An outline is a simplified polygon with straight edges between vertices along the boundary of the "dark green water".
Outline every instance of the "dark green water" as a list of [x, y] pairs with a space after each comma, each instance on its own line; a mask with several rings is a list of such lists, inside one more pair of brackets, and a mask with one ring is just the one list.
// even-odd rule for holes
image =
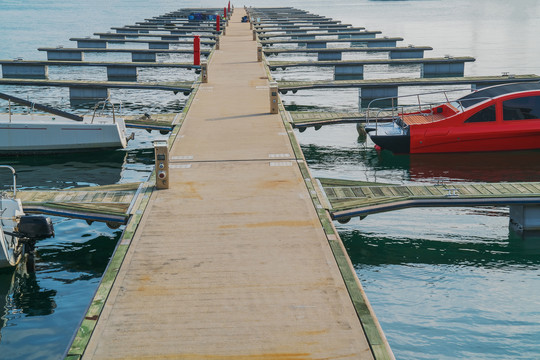
[[[540, 235], [520, 238], [508, 230], [508, 210], [504, 208], [443, 208], [439, 209], [412, 209], [370, 216], [338, 227], [363, 286], [398, 359], [540, 359]], [[477, 61], [464, 67], [467, 75], [493, 75], [507, 72], [519, 74], [540, 73], [537, 35], [540, 31], [540, 3], [533, 0], [514, 2], [499, 0], [337, 1], [277, 0], [271, 6], [293, 6], [383, 32], [382, 36], [403, 36], [403, 44], [430, 45], [435, 49], [425, 56], [475, 56]], [[58, 359], [65, 351], [91, 299], [122, 230], [112, 230], [101, 224], [87, 225], [84, 221], [53, 218], [57, 237], [37, 243], [37, 273], [26, 275], [22, 269], [0, 273], [0, 359]], [[297, 134], [314, 175], [393, 183], [491, 181], [538, 181], [540, 177], [540, 151], [485, 154], [402, 156], [376, 152], [371, 144], [359, 140], [354, 126], [345, 125]], [[151, 3], [135, 0], [124, 0], [84, 2], [58, 2], [50, 0], [0, 0], [0, 27], [4, 40], [0, 49], [0, 58], [45, 59], [45, 54], [35, 49], [42, 46], [70, 45], [68, 38], [106, 31], [112, 26], [128, 24], [184, 7], [223, 6], [222, 2], [156, 0]], [[159, 135], [138, 131], [134, 142], [125, 151], [38, 157], [2, 158], [0, 162], [14, 166], [19, 174], [18, 184], [24, 188], [63, 188], [145, 180], [151, 170], [153, 155], [151, 141]], [[307, 91], [281, 97], [291, 109], [322, 111], [357, 111], [359, 92], [352, 90]], [[112, 90], [113, 99], [124, 101], [128, 113], [179, 111], [186, 97], [166, 92]], [[70, 109], [67, 89], [20, 88], [4, 86], [0, 90], [39, 102], [82, 113], [89, 109]], [[105, 69], [50, 67], [50, 78], [105, 79]], [[418, 67], [382, 67], [366, 67], [365, 77], [418, 77]], [[322, 69], [276, 72], [274, 77], [292, 80], [332, 78], [331, 71]], [[141, 72], [141, 80], [193, 79], [193, 73], [146, 71]], [[270, 6], [265, 0], [255, 0], [245, 5]], [[0, 173], [2, 184], [11, 184], [10, 175]], [[423, 89], [405, 89], [400, 94], [419, 92]], [[86, 59], [105, 60], [97, 54]], [[119, 55], [106, 60], [126, 60]], [[162, 58], [167, 61], [184, 59]]]

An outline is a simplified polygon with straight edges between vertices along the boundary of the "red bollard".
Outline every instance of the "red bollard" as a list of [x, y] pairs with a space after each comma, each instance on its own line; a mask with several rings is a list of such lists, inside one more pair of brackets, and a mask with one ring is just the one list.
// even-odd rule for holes
[[216, 18], [216, 31], [219, 32], [220, 30], [220, 18], [219, 14]]
[[193, 47], [194, 60], [193, 63], [195, 65], [200, 65], [200, 36], [194, 36]]

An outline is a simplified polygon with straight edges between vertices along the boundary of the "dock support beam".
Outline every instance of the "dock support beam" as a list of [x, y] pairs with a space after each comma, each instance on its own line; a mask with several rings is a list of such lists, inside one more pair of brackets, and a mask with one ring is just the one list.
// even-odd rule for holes
[[450, 62], [446, 63], [426, 63], [422, 64], [421, 71], [421, 77], [428, 78], [432, 77], [453, 76], [464, 76], [464, 62]]
[[81, 87], [69, 87], [70, 99], [70, 103], [73, 105], [77, 105], [85, 103], [95, 103], [104, 100], [108, 98], [110, 94], [108, 88], [103, 88]]
[[77, 48], [102, 48], [106, 49], [107, 47], [107, 42], [105, 41], [100, 41], [92, 40], [88, 39], [90, 40], [78, 40], [77, 43]]
[[60, 48], [61, 49], [55, 50], [48, 50], [47, 53], [47, 59], [50, 60], [77, 61], [83, 61], [84, 57], [82, 51], [65, 51]]
[[391, 59], [422, 58], [424, 57], [424, 50], [406, 51], [401, 51], [398, 50], [394, 51], [390, 51], [389, 54], [389, 58]]
[[155, 42], [149, 42], [148, 45], [149, 45], [149, 49], [169, 49], [169, 43]]
[[156, 62], [156, 53], [154, 52], [147, 52], [149, 53], [143, 52], [132, 52], [132, 62]]
[[540, 205], [510, 205], [510, 227], [516, 231], [520, 233], [526, 231], [536, 231], [540, 230]]
[[138, 73], [137, 71], [137, 67], [133, 66], [109, 65], [107, 67], [107, 77], [109, 81], [137, 81], [137, 77]]
[[318, 55], [318, 61], [325, 61], [338, 60], [342, 60], [342, 52], [319, 52]]
[[308, 42], [307, 44], [307, 48], [309, 49], [314, 48], [326, 48], [327, 46], [327, 42]]
[[388, 41], [382, 40], [380, 41], [373, 41], [367, 42], [367, 46], [368, 48], [379, 47], [396, 47], [396, 41]]
[[[359, 104], [361, 109], [366, 108], [372, 100], [380, 98], [390, 98], [398, 96], [398, 86], [390, 86], [386, 87], [378, 86], [373, 87], [369, 86], [364, 86], [359, 89]], [[377, 101], [371, 105], [378, 108], [388, 107], [392, 106], [392, 99], [386, 99], [385, 100]], [[396, 105], [396, 103], [393, 104]]]
[[336, 65], [334, 73], [334, 80], [363, 80], [364, 65]]
[[34, 65], [11, 63], [13, 64], [2, 64], [2, 74], [3, 78], [16, 78], [39, 79], [48, 79], [48, 65]]

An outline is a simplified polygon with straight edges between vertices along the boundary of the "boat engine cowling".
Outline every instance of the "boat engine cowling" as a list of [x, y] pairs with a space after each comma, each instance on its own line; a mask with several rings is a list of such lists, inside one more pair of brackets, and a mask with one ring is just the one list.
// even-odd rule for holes
[[55, 236], [54, 229], [52, 222], [50, 218], [44, 216], [34, 215], [23, 215], [19, 220], [17, 227], [18, 232], [20, 236], [26, 238], [34, 240], [40, 240], [44, 239]]

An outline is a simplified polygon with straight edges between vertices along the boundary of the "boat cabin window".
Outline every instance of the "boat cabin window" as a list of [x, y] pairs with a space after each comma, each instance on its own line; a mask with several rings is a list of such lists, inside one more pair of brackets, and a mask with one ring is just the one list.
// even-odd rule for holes
[[540, 119], [540, 96], [531, 96], [527, 97], [524, 97], [512, 99], [503, 102], [503, 120], [519, 120], [536, 119]]
[[465, 122], [466, 123], [487, 122], [492, 122], [496, 121], [496, 114], [495, 105], [490, 105], [492, 106], [486, 107], [487, 108], [481, 110], [468, 118]]

